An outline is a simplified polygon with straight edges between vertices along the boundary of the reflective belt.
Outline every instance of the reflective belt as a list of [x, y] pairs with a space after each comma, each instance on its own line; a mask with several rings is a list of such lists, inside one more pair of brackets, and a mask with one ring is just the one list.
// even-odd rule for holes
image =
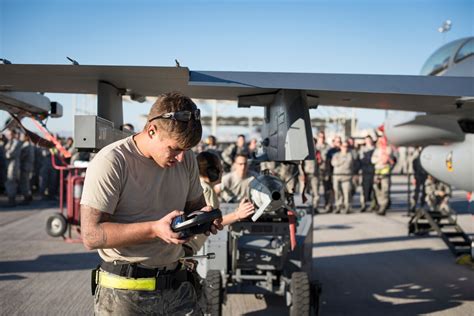
[[108, 273], [103, 271], [99, 271], [98, 284], [102, 286], [107, 288], [118, 289], [130, 290], [145, 291], [154, 291], [156, 288], [156, 278], [152, 277], [153, 278], [139, 278], [135, 279], [127, 278]]
[[376, 175], [386, 175], [390, 173], [390, 166], [386, 166], [381, 169], [376, 169], [375, 172]]

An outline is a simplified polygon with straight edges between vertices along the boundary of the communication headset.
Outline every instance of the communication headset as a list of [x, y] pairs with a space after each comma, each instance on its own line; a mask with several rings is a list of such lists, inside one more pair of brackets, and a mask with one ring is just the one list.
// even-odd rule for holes
[[216, 167], [212, 167], [212, 166], [206, 169], [207, 174], [210, 182], [214, 182], [218, 180], [220, 175], [220, 171]]
[[211, 153], [203, 153], [203, 157], [205, 158], [207, 167], [206, 170], [207, 177], [208, 177], [210, 182], [214, 182], [218, 180], [220, 175], [220, 169], [216, 166], [215, 165], [215, 161], [212, 156], [215, 155]]

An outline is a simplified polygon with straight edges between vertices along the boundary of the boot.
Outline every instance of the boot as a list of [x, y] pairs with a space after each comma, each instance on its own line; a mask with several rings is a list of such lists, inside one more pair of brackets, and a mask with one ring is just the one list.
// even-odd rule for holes
[[16, 207], [16, 201], [15, 197], [9, 197], [7, 205], [7, 207]]
[[19, 204], [24, 205], [29, 205], [32, 201], [32, 196], [30, 195], [25, 195], [23, 201]]

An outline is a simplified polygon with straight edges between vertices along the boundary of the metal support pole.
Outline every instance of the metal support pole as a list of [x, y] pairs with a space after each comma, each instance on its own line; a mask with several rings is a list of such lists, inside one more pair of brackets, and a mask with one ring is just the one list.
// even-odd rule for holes
[[118, 129], [123, 123], [123, 118], [122, 95], [120, 90], [111, 84], [103, 81], [99, 81], [98, 86], [97, 113], [98, 116], [114, 123], [114, 128]]

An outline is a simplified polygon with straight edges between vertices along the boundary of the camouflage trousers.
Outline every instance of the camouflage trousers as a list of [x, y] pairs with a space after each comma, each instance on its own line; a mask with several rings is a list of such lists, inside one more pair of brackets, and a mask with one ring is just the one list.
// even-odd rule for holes
[[351, 198], [352, 198], [351, 194], [352, 178], [344, 176], [333, 176], [333, 186], [335, 202], [336, 212], [340, 211], [341, 212], [346, 213], [350, 211], [351, 205]]
[[319, 197], [320, 199], [319, 192], [320, 181], [319, 177], [312, 175], [307, 175], [306, 178], [306, 182], [305, 184], [302, 180], [300, 183], [300, 192], [301, 194], [306, 185], [306, 191], [310, 191], [312, 196], [312, 208], [317, 209], [319, 202]]
[[140, 291], [113, 289], [97, 286], [94, 298], [94, 309], [95, 315], [202, 315], [202, 311], [197, 302], [197, 295], [191, 282], [182, 282], [178, 289], [173, 289], [150, 291]]
[[18, 164], [17, 165], [15, 161], [8, 163], [7, 172], [7, 176], [5, 184], [5, 189], [8, 197], [11, 198], [15, 198], [17, 194], [17, 190], [20, 176], [20, 170]]
[[391, 180], [389, 175], [376, 175], [374, 178], [374, 190], [376, 199], [379, 206], [379, 210], [384, 211], [389, 207], [390, 201], [390, 192]]

